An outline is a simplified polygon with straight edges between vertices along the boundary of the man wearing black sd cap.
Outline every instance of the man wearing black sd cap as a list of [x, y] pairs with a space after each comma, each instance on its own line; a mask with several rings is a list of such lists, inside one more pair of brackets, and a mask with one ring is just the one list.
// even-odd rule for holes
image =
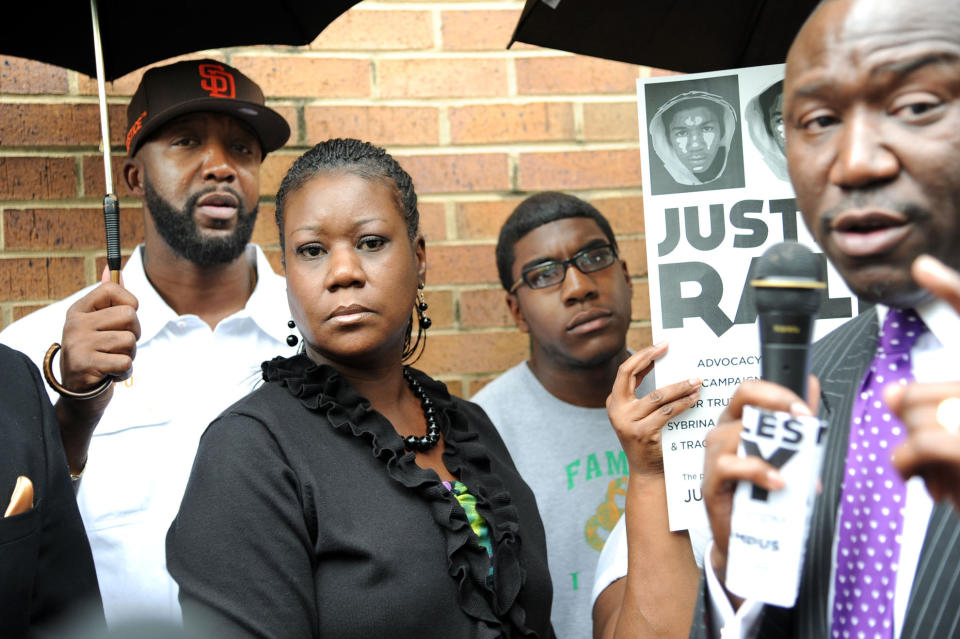
[[121, 171], [127, 186], [144, 204], [144, 242], [130, 256], [122, 274], [122, 287], [105, 281], [17, 321], [0, 334], [1, 341], [28, 354], [37, 364], [52, 341], [62, 342], [59, 370], [64, 388], [76, 392], [88, 390], [109, 374], [120, 381], [100, 397], [87, 400], [59, 397], [56, 408], [79, 505], [94, 556], [108, 623], [143, 617], [180, 621], [176, 586], [165, 570], [164, 535], [178, 508], [200, 434], [213, 417], [252, 388], [258, 378], [259, 362], [293, 349], [286, 345], [288, 315], [284, 279], [274, 273], [259, 247], [248, 244], [257, 214], [260, 166], [265, 154], [285, 144], [290, 128], [279, 114], [265, 106], [261, 89], [241, 72], [213, 59], [183, 62], [147, 70], [128, 108], [127, 156]]

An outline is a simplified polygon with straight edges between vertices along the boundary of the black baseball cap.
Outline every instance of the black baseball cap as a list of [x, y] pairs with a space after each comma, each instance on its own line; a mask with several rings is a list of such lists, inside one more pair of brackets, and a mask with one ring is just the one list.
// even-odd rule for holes
[[241, 72], [226, 64], [212, 59], [200, 59], [180, 62], [165, 66], [150, 68], [144, 75], [127, 109], [127, 133], [125, 138], [128, 155], [133, 156], [153, 132], [174, 118], [187, 113], [209, 111], [229, 114], [246, 123], [257, 135], [264, 155], [283, 146], [290, 136], [290, 127], [280, 114], [266, 106], [263, 93], [259, 86]]

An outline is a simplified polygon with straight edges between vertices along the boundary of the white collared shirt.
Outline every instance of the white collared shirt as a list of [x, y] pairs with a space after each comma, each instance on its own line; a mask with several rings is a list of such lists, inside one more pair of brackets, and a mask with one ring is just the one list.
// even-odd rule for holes
[[[960, 357], [960, 318], [947, 303], [941, 300], [935, 300], [916, 309], [930, 330], [919, 338], [910, 353], [915, 380], [923, 383], [957, 381], [956, 363]], [[899, 567], [894, 595], [894, 639], [901, 635], [908, 601], [933, 504], [921, 478], [913, 477], [907, 483], [903, 533], [901, 540]], [[746, 600], [735, 613], [713, 571], [711, 561], [704, 561], [712, 611], [711, 619], [717, 622], [711, 635], [727, 639], [752, 636], [763, 604], [754, 600]], [[877, 304], [879, 326], [883, 324], [888, 308]], [[833, 602], [834, 564], [831, 570], [829, 601]], [[832, 553], [836, 557], [837, 535], [834, 535], [834, 547]], [[709, 558], [712, 548], [712, 542], [704, 554]]]
[[[247, 259], [257, 268], [258, 282], [244, 309], [220, 321], [214, 330], [196, 315], [178, 316], [148, 282], [138, 247], [123, 268], [124, 287], [137, 297], [141, 333], [131, 379], [115, 384], [114, 395], [93, 436], [77, 499], [93, 553], [108, 624], [139, 617], [180, 622], [178, 588], [165, 569], [165, 533], [178, 510], [201, 433], [216, 416], [255, 387], [261, 379], [260, 363], [279, 355], [291, 355], [296, 350], [286, 345], [288, 310], [285, 279], [274, 273], [263, 252], [254, 245], [247, 246]], [[90, 287], [17, 321], [0, 334], [0, 341], [29, 355], [39, 366], [50, 343], [60, 341], [65, 314], [70, 305], [94, 287]]]

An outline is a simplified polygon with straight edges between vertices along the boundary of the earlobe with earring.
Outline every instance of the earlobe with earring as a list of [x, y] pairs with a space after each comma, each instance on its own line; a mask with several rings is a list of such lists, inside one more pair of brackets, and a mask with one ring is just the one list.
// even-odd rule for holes
[[[296, 346], [299, 340], [297, 336], [292, 333], [286, 337], [286, 342], [290, 347]], [[288, 327], [292, 330], [296, 327], [295, 321], [291, 319], [287, 323]]]
[[422, 287], [417, 289], [417, 304], [416, 309], [420, 326], [425, 330], [429, 329], [432, 325], [432, 320], [424, 314], [427, 311], [428, 307], [424, 297]]

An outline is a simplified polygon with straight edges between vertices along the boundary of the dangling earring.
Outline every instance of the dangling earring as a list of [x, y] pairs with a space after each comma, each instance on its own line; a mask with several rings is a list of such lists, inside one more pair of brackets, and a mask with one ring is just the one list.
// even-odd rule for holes
[[414, 308], [417, 318], [417, 332], [416, 341], [412, 342], [412, 318], [407, 328], [401, 360], [406, 364], [413, 364], [419, 357], [422, 354], [426, 339], [426, 330], [432, 326], [432, 320], [424, 314], [428, 307], [425, 301], [422, 289], [422, 284], [418, 288]]
[[425, 300], [422, 288], [419, 288], [417, 292], [417, 304], [416, 306], [418, 321], [423, 330], [429, 329], [432, 325], [432, 320], [424, 314], [428, 310], [428, 306]]
[[[289, 334], [286, 339], [286, 343], [291, 347], [296, 346], [299, 340], [297, 336], [293, 334]], [[287, 322], [288, 327], [292, 330], [295, 329], [296, 325], [292, 319]]]

